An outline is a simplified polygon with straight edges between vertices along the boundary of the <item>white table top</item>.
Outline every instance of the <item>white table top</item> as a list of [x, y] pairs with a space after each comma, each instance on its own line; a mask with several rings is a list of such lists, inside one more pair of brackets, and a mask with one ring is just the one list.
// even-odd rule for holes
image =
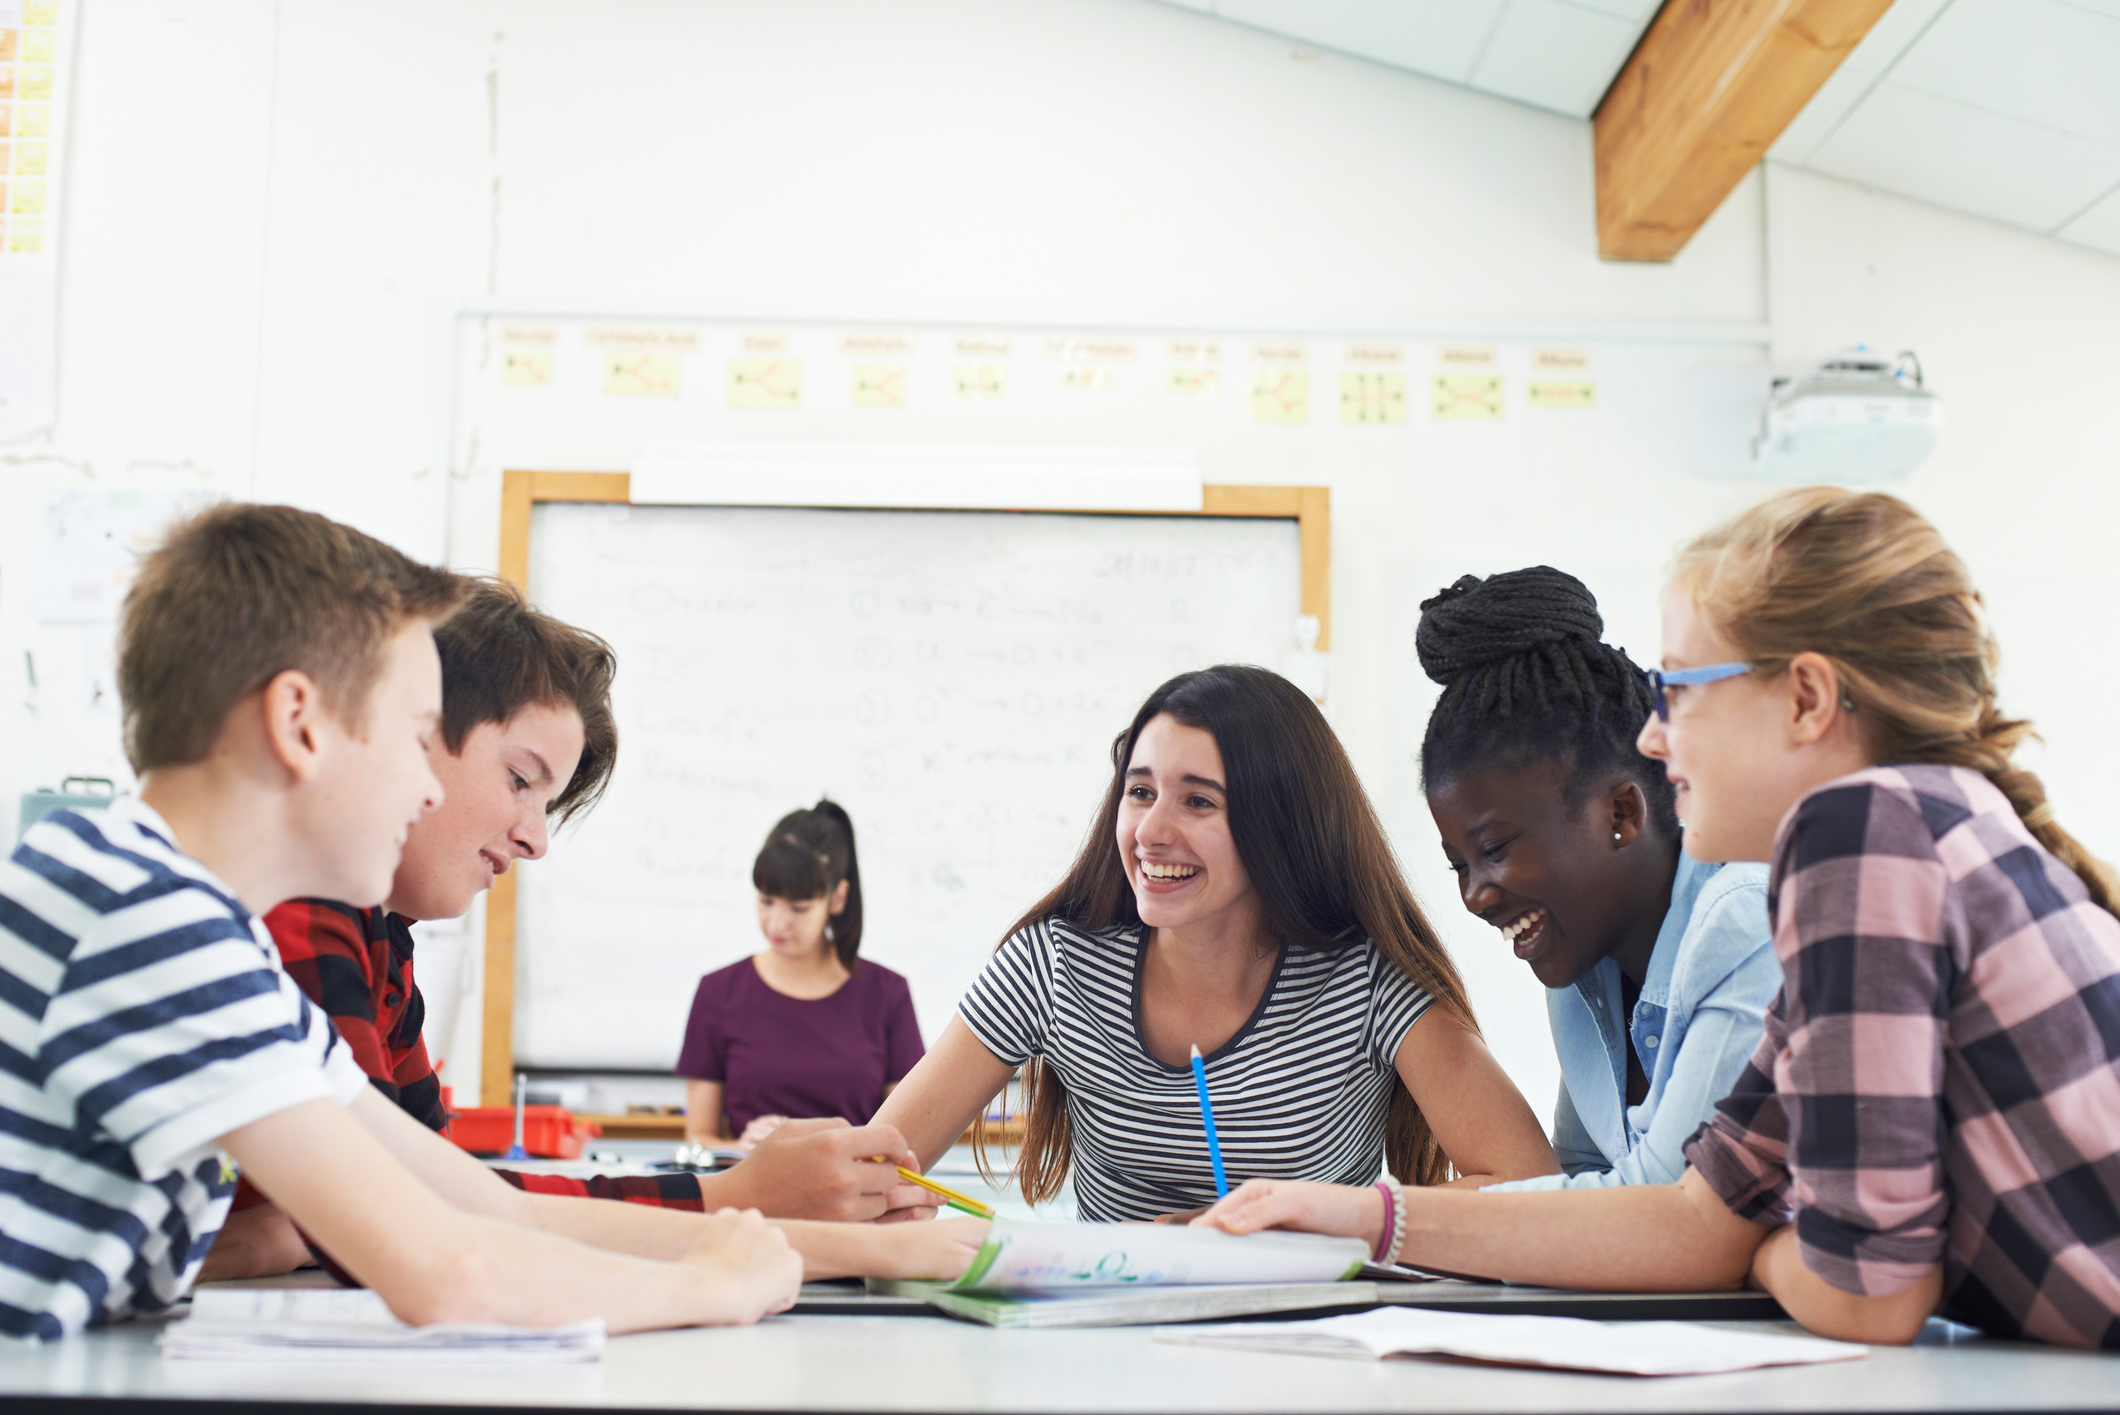
[[[164, 1361], [153, 1343], [160, 1323], [141, 1320], [44, 1347], [9, 1346], [0, 1353], [0, 1404], [52, 1396], [117, 1402], [216, 1401], [581, 1409], [699, 1409], [754, 1412], [809, 1411], [888, 1415], [1083, 1412], [1087, 1415], [1284, 1415], [1288, 1412], [1462, 1412], [1466, 1415], [1600, 1415], [1604, 1412], [1741, 1415], [1746, 1412], [2080, 1411], [2120, 1409], [2120, 1357], [1988, 1340], [1936, 1321], [1914, 1349], [1879, 1348], [1861, 1362], [1710, 1376], [1650, 1379], [1577, 1375], [1406, 1361], [1372, 1362], [1155, 1344], [1148, 1328], [1003, 1332], [940, 1317], [805, 1316], [777, 1317], [752, 1328], [653, 1333], [614, 1338], [601, 1364], [566, 1367], [448, 1367], [316, 1362]], [[1759, 1323], [1758, 1329], [1795, 1330], [1789, 1323]]]

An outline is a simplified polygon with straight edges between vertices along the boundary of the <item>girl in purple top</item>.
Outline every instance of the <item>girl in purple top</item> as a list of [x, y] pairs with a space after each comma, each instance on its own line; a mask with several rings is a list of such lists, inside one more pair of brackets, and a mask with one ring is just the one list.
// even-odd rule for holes
[[857, 957], [862, 928], [862, 903], [852, 824], [841, 805], [822, 799], [814, 809], [794, 811], [774, 826], [753, 867], [759, 922], [770, 948], [701, 979], [675, 1071], [688, 1078], [686, 1139], [707, 1146], [729, 1133], [747, 1150], [789, 1118], [842, 1118], [854, 1125], [866, 1124], [889, 1092], [925, 1054], [904, 976]]

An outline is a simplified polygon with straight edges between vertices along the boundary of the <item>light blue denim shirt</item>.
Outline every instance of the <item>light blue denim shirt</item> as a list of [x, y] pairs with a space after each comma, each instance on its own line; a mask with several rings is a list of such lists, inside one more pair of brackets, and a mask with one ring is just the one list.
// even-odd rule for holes
[[1650, 1081], [1645, 1100], [1632, 1108], [1625, 1104], [1626, 1056], [1620, 970], [1608, 956], [1573, 986], [1547, 992], [1550, 1024], [1563, 1074], [1552, 1139], [1564, 1173], [1489, 1186], [1493, 1190], [1536, 1190], [1676, 1182], [1686, 1167], [1681, 1148], [1727, 1093], [1761, 1040], [1764, 1011], [1779, 991], [1783, 976], [1766, 913], [1768, 869], [1764, 864], [1707, 864], [1682, 853], [1667, 913], [1658, 934], [1628, 1030]]

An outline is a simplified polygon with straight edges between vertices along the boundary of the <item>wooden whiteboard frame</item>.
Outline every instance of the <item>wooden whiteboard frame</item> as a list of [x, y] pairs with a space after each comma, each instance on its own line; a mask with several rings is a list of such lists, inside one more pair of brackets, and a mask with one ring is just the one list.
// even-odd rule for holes
[[[1298, 522], [1301, 573], [1300, 610], [1319, 619], [1318, 651], [1330, 649], [1330, 488], [1316, 486], [1206, 485], [1199, 512], [1031, 510], [1031, 514], [1080, 515], [1176, 515], [1288, 519]], [[514, 1072], [513, 1037], [518, 873], [512, 869], [495, 880], [488, 899], [485, 932], [481, 1048], [480, 1105], [507, 1104]], [[498, 573], [528, 593], [530, 534], [534, 506], [543, 503], [631, 503], [630, 473], [505, 470], [502, 481]]]

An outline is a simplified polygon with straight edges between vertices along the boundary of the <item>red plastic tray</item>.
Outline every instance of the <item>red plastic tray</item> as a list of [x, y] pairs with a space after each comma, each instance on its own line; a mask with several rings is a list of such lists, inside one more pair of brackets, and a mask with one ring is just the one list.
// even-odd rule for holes
[[[578, 1120], [562, 1106], [528, 1105], [523, 1108], [525, 1151], [539, 1158], [575, 1159], [581, 1157], [586, 1141], [603, 1133], [597, 1123]], [[504, 1154], [513, 1142], [515, 1110], [512, 1106], [471, 1108], [454, 1111], [444, 1135], [465, 1150], [483, 1154]]]

